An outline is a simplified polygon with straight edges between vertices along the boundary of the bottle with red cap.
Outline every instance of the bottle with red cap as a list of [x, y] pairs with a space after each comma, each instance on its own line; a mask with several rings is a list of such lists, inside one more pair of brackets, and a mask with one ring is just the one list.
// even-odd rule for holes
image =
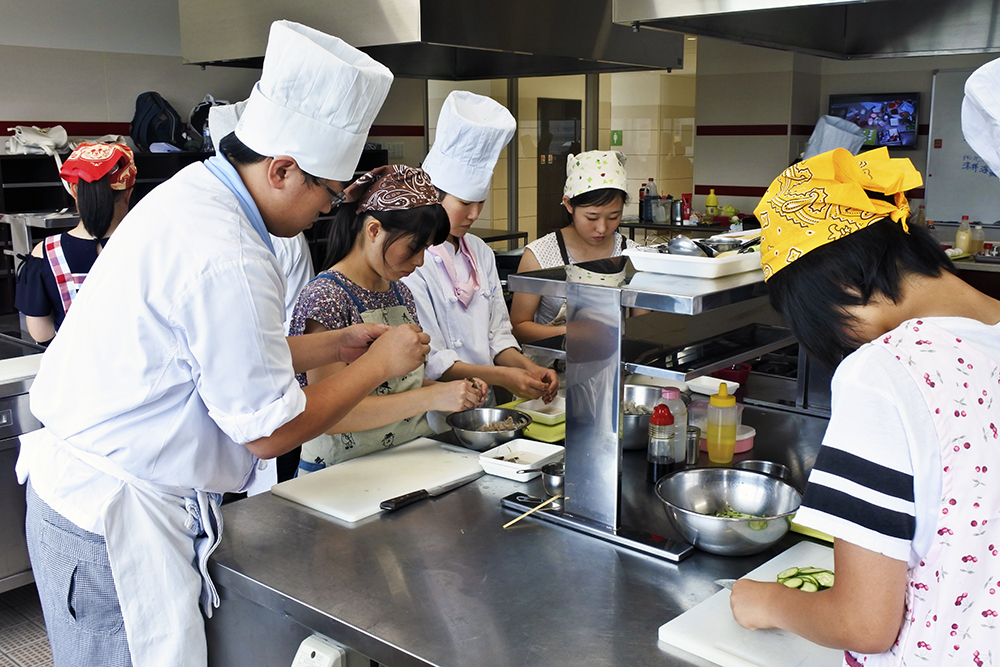
[[647, 481], [654, 484], [661, 478], [675, 469], [675, 429], [674, 418], [667, 405], [660, 403], [655, 406], [650, 419], [648, 447], [647, 454]]

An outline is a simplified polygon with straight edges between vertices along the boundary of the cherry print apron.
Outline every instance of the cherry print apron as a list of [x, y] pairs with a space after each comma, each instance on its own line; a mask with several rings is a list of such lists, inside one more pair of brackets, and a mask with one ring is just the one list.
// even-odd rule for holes
[[[303, 444], [297, 477], [300, 472], [311, 472], [399, 444], [433, 433], [427, 422], [426, 414], [420, 414], [380, 427], [365, 431], [332, 435], [323, 434]], [[384, 324], [393, 327], [405, 324], [415, 324], [395, 283], [391, 283], [399, 305], [383, 308], [367, 309], [345, 284], [332, 273], [322, 272], [317, 278], [323, 277], [331, 279], [347, 293], [360, 315], [363, 322]], [[425, 364], [402, 377], [388, 380], [373, 391], [372, 396], [394, 394], [422, 387]]]
[[910, 320], [874, 343], [885, 346], [912, 376], [929, 408], [941, 448], [942, 490], [936, 540], [922, 561], [908, 572], [905, 614], [897, 641], [889, 651], [878, 655], [845, 654], [846, 665], [967, 665], [973, 667], [995, 664], [994, 656], [1000, 657], [1000, 477], [1000, 404], [993, 404], [1000, 396], [1000, 370], [990, 358], [952, 334], [923, 320]]

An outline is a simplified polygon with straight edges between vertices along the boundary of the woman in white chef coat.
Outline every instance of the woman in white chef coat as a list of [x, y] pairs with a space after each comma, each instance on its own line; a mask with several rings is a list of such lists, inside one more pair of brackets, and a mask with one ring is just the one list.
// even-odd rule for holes
[[[368, 131], [393, 79], [388, 69], [342, 41], [298, 24], [280, 20], [272, 25], [261, 76], [234, 133], [222, 140], [222, 154], [189, 166], [151, 192], [126, 217], [91, 272], [43, 360], [31, 390], [31, 410], [46, 426], [21, 438], [17, 477], [28, 484], [26, 530], [30, 554], [56, 667], [105, 666], [203, 667], [208, 661], [202, 609], [208, 616], [219, 602], [206, 563], [221, 537], [220, 494], [246, 488], [261, 463], [323, 432], [386, 379], [408, 373], [422, 362], [429, 338], [414, 327], [371, 324], [287, 339], [282, 328], [285, 280], [270, 245], [269, 235], [294, 236], [331, 209], [343, 182], [352, 177]], [[302, 390], [293, 374], [336, 361], [352, 362], [341, 373]]]
[[[299, 295], [289, 331], [294, 336], [344, 327], [358, 322], [379, 322], [394, 326], [401, 324], [419, 324], [412, 294], [400, 280], [422, 263], [425, 249], [447, 237], [450, 224], [433, 185], [424, 170], [400, 165], [381, 166], [361, 177], [344, 191], [346, 197], [331, 227], [329, 269], [320, 273]], [[433, 433], [424, 414], [430, 411], [455, 412], [479, 406], [485, 396], [486, 384], [464, 379], [446, 383], [425, 381], [422, 365], [402, 377], [387, 380], [331, 430], [303, 444], [297, 475], [309, 473]], [[298, 375], [301, 386], [316, 382], [339, 371], [344, 363], [335, 363]]]
[[441, 204], [449, 214], [450, 230], [447, 241], [426, 251], [424, 265], [403, 281], [414, 295], [422, 328], [431, 336], [432, 351], [428, 359], [426, 376], [431, 379], [453, 380], [473, 376], [482, 378], [491, 385], [500, 385], [518, 397], [552, 400], [558, 389], [558, 380], [554, 371], [539, 366], [523, 355], [513, 334], [496, 267], [494, 253], [485, 242], [467, 232], [480, 214], [500, 152], [514, 134], [517, 124], [507, 109], [490, 98], [463, 91], [454, 91], [446, 98], [438, 120], [436, 140], [422, 166], [441, 193]]
[[[562, 202], [567, 214], [567, 225], [527, 245], [518, 268], [518, 273], [619, 256], [627, 248], [638, 246], [617, 231], [627, 199], [627, 185], [624, 154], [613, 151], [588, 151], [575, 156], [568, 155], [567, 174]], [[515, 292], [511, 307], [511, 319], [514, 334], [519, 342], [527, 343], [557, 335], [564, 335], [566, 331], [565, 299]]]

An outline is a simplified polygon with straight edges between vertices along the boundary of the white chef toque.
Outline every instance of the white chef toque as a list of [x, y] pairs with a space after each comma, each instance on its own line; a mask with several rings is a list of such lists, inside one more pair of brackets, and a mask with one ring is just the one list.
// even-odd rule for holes
[[295, 159], [303, 170], [315, 176], [338, 181], [348, 181], [352, 179], [371, 126], [388, 93], [393, 77], [388, 68], [341, 40], [303, 25], [287, 21], [275, 21], [271, 26], [261, 78], [254, 86], [235, 130], [238, 138], [249, 148], [264, 156], [288, 155]]
[[1000, 176], [1000, 59], [996, 59], [980, 67], [971, 74], [966, 82], [961, 114], [963, 135], [970, 147], [983, 159], [996, 175]]
[[234, 131], [248, 101], [244, 100], [233, 104], [210, 106], [208, 116], [209, 131], [216, 152], [220, 154], [220, 143], [223, 138]]
[[486, 199], [494, 169], [500, 153], [512, 137], [516, 129], [516, 122], [508, 110], [493, 99], [466, 91], [453, 91], [446, 99], [439, 115], [435, 142], [421, 166], [437, 188], [464, 201], [478, 202]]

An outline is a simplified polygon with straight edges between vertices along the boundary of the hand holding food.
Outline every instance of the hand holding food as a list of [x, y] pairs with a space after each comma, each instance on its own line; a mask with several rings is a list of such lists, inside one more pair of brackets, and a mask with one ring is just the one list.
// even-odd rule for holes
[[413, 324], [406, 324], [390, 329], [373, 341], [368, 352], [377, 356], [384, 366], [386, 378], [395, 378], [405, 375], [422, 364], [430, 350], [430, 337]]
[[431, 409], [446, 412], [458, 412], [477, 407], [482, 403], [485, 397], [479, 388], [482, 381], [473, 378], [465, 380], [459, 380], [448, 382], [438, 382], [430, 386], [434, 395], [431, 402]]
[[[503, 367], [504, 379], [503, 386], [516, 396], [520, 398], [532, 399], [541, 397], [550, 391], [551, 383], [538, 378], [529, 371], [525, 369], [514, 367]], [[555, 382], [556, 390], [559, 384]]]

